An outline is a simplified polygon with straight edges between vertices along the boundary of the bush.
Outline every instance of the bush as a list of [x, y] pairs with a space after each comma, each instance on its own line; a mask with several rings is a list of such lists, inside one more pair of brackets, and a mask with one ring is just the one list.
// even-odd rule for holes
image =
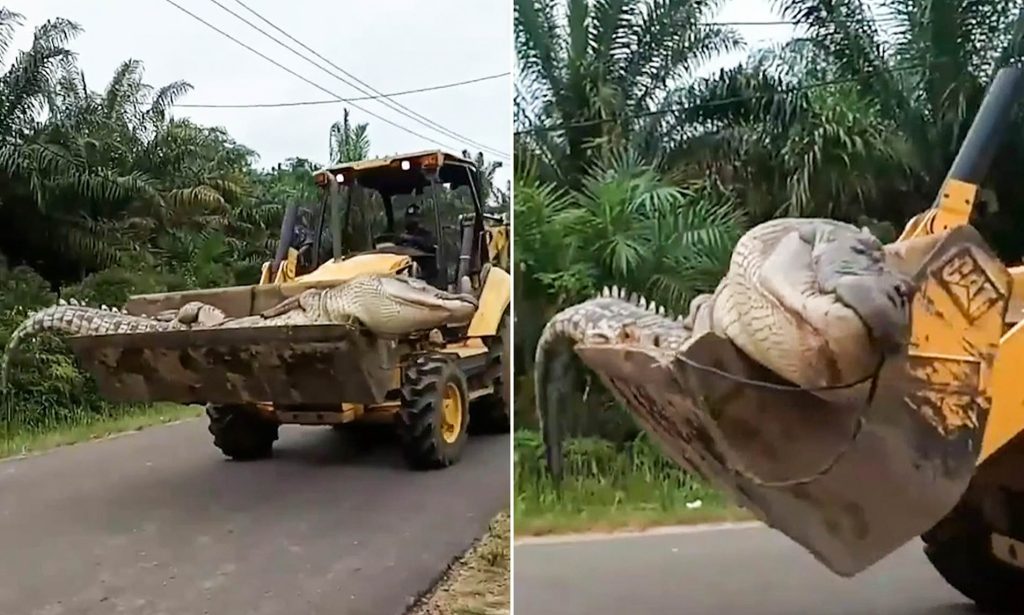
[[[67, 343], [54, 334], [40, 334], [23, 340], [10, 358], [9, 382], [3, 392], [4, 418], [10, 433], [43, 432], [66, 426], [81, 424], [100, 418], [115, 418], [137, 412], [139, 406], [110, 404], [100, 398], [93, 378], [79, 367], [77, 360]], [[44, 279], [27, 267], [8, 268], [0, 262], [0, 342], [5, 349], [15, 329], [36, 311], [54, 304], [58, 298]], [[162, 283], [154, 276], [147, 276], [116, 269], [111, 269], [87, 277], [82, 283], [62, 290], [61, 296], [74, 297], [96, 304], [120, 305], [132, 293], [162, 291]]]

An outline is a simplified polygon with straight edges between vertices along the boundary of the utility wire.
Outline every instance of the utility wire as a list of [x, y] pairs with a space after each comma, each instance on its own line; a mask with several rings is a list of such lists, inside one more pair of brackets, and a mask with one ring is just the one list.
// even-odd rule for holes
[[[741, 95], [726, 98], [687, 105], [679, 105], [656, 110], [616, 117], [604, 118], [557, 125], [542, 126], [514, 131], [515, 136], [563, 131], [575, 128], [585, 127], [602, 124], [620, 122], [676, 112], [682, 112], [713, 107], [761, 98], [788, 95], [837, 85], [857, 83], [862, 77], [838, 79], [816, 82], [792, 88], [782, 89], [772, 92]], [[929, 63], [892, 67], [891, 72], [900, 72], [924, 68]]]
[[[349, 79], [327, 69], [229, 8], [217, 0], [209, 0], [213, 3], [286, 49], [338, 80], [368, 95], [381, 93], [291, 35], [240, 0], [234, 0], [244, 9], [307, 51], [349, 78]], [[507, 153], [471, 139], [439, 124], [399, 103], [383, 97], [379, 101], [397, 112], [413, 119], [419, 123], [447, 136], [472, 144], [483, 150], [506, 159], [510, 158]], [[355, 84], [353, 81], [362, 84], [365, 88]]]
[[[340, 101], [344, 100], [341, 96], [296, 72], [222, 30], [185, 8], [173, 0], [165, 0], [165, 1], [218, 33], [299, 79], [331, 96]], [[365, 109], [357, 104], [350, 103], [354, 107], [394, 127], [446, 149], [454, 150], [458, 149], [425, 136]]]
[[510, 72], [503, 73], [455, 82], [379, 95], [375, 95], [340, 99], [318, 100], [272, 103], [206, 104], [175, 104], [174, 106], [184, 108], [217, 108], [234, 109], [292, 107], [333, 104], [356, 101], [373, 100], [385, 97], [399, 96], [447, 89], [481, 82], [509, 76]]
[[[720, 21], [704, 22], [697, 24], [700, 27], [739, 26], [796, 26], [805, 25], [804, 22], [793, 20], [769, 20], [765, 21]], [[879, 16], [859, 19], [837, 20], [847, 23], [856, 24], [890, 22], [897, 21], [898, 16]]]

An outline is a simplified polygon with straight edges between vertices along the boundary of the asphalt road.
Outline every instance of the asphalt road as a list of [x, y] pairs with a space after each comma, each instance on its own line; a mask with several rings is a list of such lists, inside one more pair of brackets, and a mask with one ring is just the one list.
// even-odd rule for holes
[[444, 470], [424, 473], [407, 470], [393, 441], [368, 448], [354, 447], [328, 428], [283, 427], [274, 459], [251, 463], [230, 462], [213, 447], [203, 419], [0, 463], [0, 613], [7, 615], [121, 614], [170, 615], [232, 614], [273, 615], [396, 615], [406, 611], [409, 601], [431, 586], [454, 558], [485, 532], [490, 518], [509, 504], [509, 437], [473, 437], [460, 464]]
[[834, 576], [799, 547], [777, 532], [759, 526], [751, 528], [626, 537], [558, 543], [517, 544], [514, 548], [514, 610], [517, 615], [597, 615], [631, 613], [650, 615], [720, 615], [724, 614], [779, 615], [951, 615], [977, 612], [967, 600], [945, 584], [921, 553], [921, 542], [915, 541], [851, 580]]

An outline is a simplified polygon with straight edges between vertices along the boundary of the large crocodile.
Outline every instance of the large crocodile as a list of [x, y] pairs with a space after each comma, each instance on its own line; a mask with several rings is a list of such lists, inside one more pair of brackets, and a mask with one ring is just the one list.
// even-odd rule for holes
[[561, 311], [546, 324], [536, 351], [536, 404], [543, 431], [549, 466], [557, 477], [561, 464], [559, 422], [556, 413], [568, 386], [568, 359], [576, 345], [647, 349], [670, 361], [703, 332], [711, 331], [731, 341], [747, 356], [795, 385], [810, 388], [834, 387], [866, 378], [876, 369], [882, 357], [905, 348], [909, 333], [909, 304], [915, 289], [909, 279], [888, 265], [883, 245], [865, 229], [825, 219], [778, 219], [754, 227], [742, 236], [734, 250], [728, 270], [713, 293], [700, 295], [691, 302], [688, 316], [677, 316], [639, 296], [615, 289], [605, 289], [599, 296]]
[[465, 324], [471, 319], [479, 304], [472, 295], [444, 292], [418, 279], [393, 275], [365, 274], [326, 289], [309, 289], [259, 314], [231, 318], [215, 306], [195, 301], [152, 317], [127, 314], [121, 310], [104, 306], [99, 308], [64, 302], [38, 311], [24, 321], [13, 333], [3, 357], [2, 382], [6, 383], [9, 358], [19, 343], [29, 335], [44, 331], [54, 331], [73, 336], [82, 336], [212, 328], [241, 328], [274, 326], [358, 323], [380, 337], [398, 337], [419, 331], [429, 331], [440, 326]]

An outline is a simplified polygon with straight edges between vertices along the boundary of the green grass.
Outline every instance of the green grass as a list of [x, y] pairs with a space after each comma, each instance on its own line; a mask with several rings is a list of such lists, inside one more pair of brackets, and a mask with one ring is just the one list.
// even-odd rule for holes
[[665, 458], [643, 437], [620, 448], [607, 441], [590, 438], [569, 439], [565, 445], [565, 474], [561, 488], [557, 491], [544, 465], [542, 447], [538, 433], [520, 430], [515, 436], [515, 532], [520, 535], [639, 529], [656, 526], [751, 519], [749, 513], [733, 505], [719, 493], [681, 471], [676, 464]]
[[493, 519], [487, 533], [449, 569], [440, 582], [414, 605], [408, 615], [508, 615], [510, 608], [510, 539], [508, 512], [503, 512]]
[[163, 403], [143, 407], [115, 416], [96, 416], [77, 420], [73, 422], [32, 429], [16, 429], [10, 434], [0, 434], [0, 458], [42, 451], [58, 447], [106, 437], [120, 433], [138, 430], [152, 426], [200, 416], [203, 411], [202, 406], [185, 406]]

